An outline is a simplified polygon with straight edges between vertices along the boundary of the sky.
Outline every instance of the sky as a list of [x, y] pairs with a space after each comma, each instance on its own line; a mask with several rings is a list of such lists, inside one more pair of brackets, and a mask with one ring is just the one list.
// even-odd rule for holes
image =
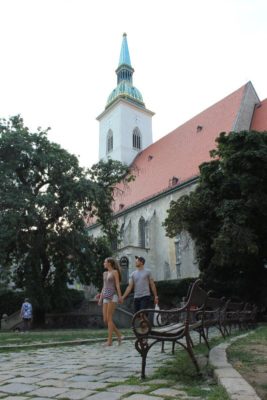
[[99, 124], [96, 118], [104, 110], [108, 96], [116, 86], [116, 69], [118, 65], [123, 32], [126, 32], [132, 65], [134, 69], [133, 84], [141, 91], [146, 107], [155, 113], [152, 121], [154, 142], [188, 120], [250, 81], [261, 100], [267, 98], [267, 0], [48, 0], [0, 0], [0, 47], [1, 51], [0, 72], [0, 119], [19, 114], [23, 117], [25, 125], [33, 132], [39, 127], [51, 128], [47, 137], [78, 157], [81, 165], [89, 168], [98, 161], [98, 144]]

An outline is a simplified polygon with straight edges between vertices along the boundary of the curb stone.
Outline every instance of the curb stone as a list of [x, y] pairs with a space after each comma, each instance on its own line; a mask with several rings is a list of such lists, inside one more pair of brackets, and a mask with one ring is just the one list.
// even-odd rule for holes
[[233, 342], [249, 335], [248, 333], [230, 339], [229, 343], [223, 343], [211, 349], [209, 353], [209, 363], [215, 368], [214, 375], [218, 382], [224, 387], [228, 394], [231, 400], [261, 400], [252, 386], [243, 378], [239, 372], [235, 370], [232, 366], [227, 360], [226, 350]]

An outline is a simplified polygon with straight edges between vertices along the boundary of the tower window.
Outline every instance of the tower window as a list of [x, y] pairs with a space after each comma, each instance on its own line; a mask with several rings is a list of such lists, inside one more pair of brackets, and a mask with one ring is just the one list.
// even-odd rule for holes
[[139, 129], [139, 128], [135, 127], [137, 128], [134, 128], [133, 133], [133, 148], [136, 149], [140, 150], [141, 148], [141, 133]]
[[111, 129], [109, 129], [107, 137], [107, 153], [111, 152], [113, 149], [113, 133]]

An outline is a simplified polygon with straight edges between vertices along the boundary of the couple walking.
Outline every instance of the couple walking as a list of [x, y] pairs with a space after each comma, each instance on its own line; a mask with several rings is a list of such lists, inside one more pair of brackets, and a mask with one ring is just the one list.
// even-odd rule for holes
[[104, 322], [108, 327], [108, 339], [105, 345], [110, 347], [112, 344], [112, 336], [114, 332], [118, 340], [118, 344], [121, 344], [123, 337], [113, 321], [113, 316], [117, 303], [123, 303], [124, 300], [134, 288], [134, 313], [142, 309], [146, 309], [149, 307], [151, 295], [150, 288], [154, 297], [154, 303], [158, 304], [157, 290], [153, 279], [150, 272], [144, 268], [145, 260], [143, 257], [137, 256], [135, 258], [136, 266], [136, 270], [130, 275], [129, 282], [124, 294], [122, 295], [120, 287], [121, 275], [120, 268], [116, 260], [110, 257], [105, 259], [104, 263], [104, 267], [106, 270], [103, 274], [103, 287], [100, 295], [98, 304], [103, 306], [103, 316]]

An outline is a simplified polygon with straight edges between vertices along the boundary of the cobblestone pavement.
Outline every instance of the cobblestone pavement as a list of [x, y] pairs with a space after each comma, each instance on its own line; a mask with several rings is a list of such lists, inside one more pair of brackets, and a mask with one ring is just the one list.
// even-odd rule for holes
[[[87, 345], [48, 348], [0, 354], [0, 399], [19, 400], [41, 400], [62, 399], [77, 400], [81, 399], [98, 400], [115, 400], [119, 399], [142, 400], [189, 399], [200, 399], [200, 397], [189, 397], [178, 385], [165, 380], [147, 380], [133, 385], [125, 383], [128, 377], [140, 377], [141, 358], [135, 349], [133, 340], [125, 340], [120, 347], [116, 343], [111, 347], [104, 347], [102, 343], [98, 343]], [[155, 368], [159, 367], [165, 360], [171, 358], [170, 347], [166, 349], [166, 354], [160, 352], [160, 345], [155, 345], [149, 352], [146, 371], [147, 377], [151, 376]]]

